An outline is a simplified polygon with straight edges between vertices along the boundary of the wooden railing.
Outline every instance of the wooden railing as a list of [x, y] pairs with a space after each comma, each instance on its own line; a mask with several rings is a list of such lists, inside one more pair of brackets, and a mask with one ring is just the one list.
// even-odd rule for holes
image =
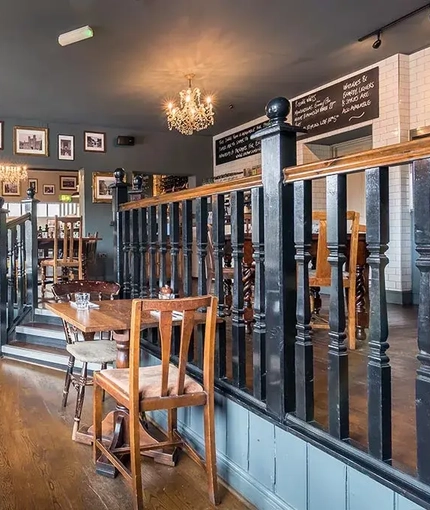
[[36, 209], [38, 201], [34, 199], [34, 191], [30, 188], [27, 199], [23, 201], [25, 212], [22, 216], [9, 220], [7, 218], [8, 211], [5, 207], [4, 199], [0, 197], [0, 238], [2, 242], [0, 246], [0, 346], [6, 344], [12, 335], [17, 325], [25, 319], [28, 314], [33, 314], [38, 302], [37, 271], [37, 213]]
[[[213, 184], [149, 199], [127, 202], [127, 189], [121, 169], [117, 171], [113, 197], [116, 239], [116, 273], [125, 297], [156, 297], [160, 286], [168, 283], [176, 295], [204, 294], [212, 290], [219, 298], [219, 316], [226, 319], [224, 326], [218, 328], [216, 359], [216, 387], [283, 427], [331, 452], [425, 507], [430, 508], [430, 164], [430, 140], [422, 139], [309, 165], [296, 166], [296, 129], [284, 122], [288, 112], [288, 101], [279, 98], [270, 102], [266, 111], [271, 124], [253, 136], [261, 141], [263, 175], [219, 184]], [[414, 178], [415, 240], [419, 256], [417, 264], [421, 274], [417, 351], [419, 364], [416, 380], [416, 427], [417, 449], [416, 478], [392, 467], [392, 369], [387, 355], [389, 330], [385, 278], [389, 237], [389, 167], [413, 163]], [[346, 174], [364, 170], [366, 182], [366, 239], [370, 272], [369, 299], [370, 303], [369, 346], [367, 361], [368, 415], [368, 447], [357, 447], [350, 434], [351, 409], [349, 405], [348, 352], [345, 340], [346, 319], [342, 283], [347, 241]], [[329, 339], [327, 353], [327, 398], [323, 403], [315, 400], [314, 354], [309, 293], [309, 268], [312, 239], [312, 180], [326, 178], [328, 260], [331, 266], [331, 283], [329, 309]], [[244, 265], [246, 246], [252, 243], [253, 261], [246, 269], [252, 272], [252, 315], [250, 321]], [[188, 370], [196, 376], [200, 374], [203, 337], [201, 333], [195, 337]], [[245, 235], [244, 206], [250, 192], [252, 207], [252, 236]], [[328, 417], [326, 430], [314, 420], [316, 404], [325, 405]], [[209, 233], [213, 236], [213, 282], [207, 277]], [[154, 354], [159, 355], [158, 339], [154, 335], [143, 340], [143, 346]], [[193, 242], [197, 251], [197, 282], [192, 279], [192, 258]], [[225, 269], [229, 243], [234, 267]], [[228, 301], [232, 279], [231, 308]], [[249, 324], [252, 328], [252, 337], [246, 333]], [[232, 218], [228, 227], [225, 223], [226, 217]]]

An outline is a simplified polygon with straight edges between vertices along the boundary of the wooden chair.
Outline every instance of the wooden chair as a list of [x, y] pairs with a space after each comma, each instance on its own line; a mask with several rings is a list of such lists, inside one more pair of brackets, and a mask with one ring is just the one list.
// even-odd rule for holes
[[[83, 280], [83, 263], [82, 216], [78, 217], [61, 217], [55, 216], [53, 258], [45, 259], [41, 260], [40, 264], [41, 268], [42, 292], [42, 299], [46, 291], [46, 273], [47, 267], [53, 267], [53, 283], [57, 283], [58, 275], [57, 270], [61, 267], [61, 279], [71, 280], [75, 277], [73, 271], [77, 271], [78, 280]], [[77, 251], [74, 247], [77, 246]]]
[[[102, 368], [106, 368], [107, 364], [115, 361], [117, 352], [116, 344], [113, 340], [81, 341], [77, 329], [63, 320], [63, 325], [66, 341], [66, 349], [69, 354], [69, 358], [64, 385], [62, 401], [62, 407], [66, 407], [71, 383], [77, 391], [76, 405], [72, 435], [72, 439], [75, 440], [79, 429], [86, 387], [92, 385], [93, 381], [88, 375], [88, 363], [100, 364]], [[53, 284], [52, 291], [57, 301], [73, 301], [75, 292], [89, 292], [91, 301], [99, 301], [103, 299], [113, 299], [120, 292], [120, 285], [114, 282], [94, 281], [80, 281], [76, 280], [68, 283]], [[82, 364], [81, 374], [77, 376], [73, 372], [76, 360]], [[87, 334], [82, 340], [94, 340], [94, 334]]]
[[[144, 447], [146, 450], [171, 446], [182, 446], [196, 462], [202, 463], [197, 453], [183, 441], [177, 431], [177, 409], [181, 407], [204, 406], [205, 448], [205, 461], [208, 480], [210, 501], [214, 504], [218, 502], [214, 416], [214, 365], [217, 298], [212, 295], [171, 300], [134, 299], [132, 306], [130, 341], [130, 369], [109, 369], [98, 372], [94, 377], [94, 462], [100, 453], [108, 458], [127, 480], [131, 483], [135, 510], [144, 509], [140, 456], [139, 413], [147, 411], [166, 409], [168, 413], [167, 441]], [[102, 390], [106, 391], [115, 398], [119, 405], [126, 407], [130, 414], [130, 448], [120, 448], [121, 453], [130, 452], [132, 465], [130, 470], [112, 453], [102, 444]], [[159, 314], [159, 328], [162, 358], [160, 365], [140, 368], [140, 342], [142, 318], [142, 312]], [[198, 317], [197, 310], [206, 307], [203, 373], [203, 381], [201, 385], [185, 373], [191, 336]], [[172, 335], [172, 311], [182, 313], [179, 359], [178, 367], [170, 363]]]
[[[358, 241], [360, 225], [359, 222], [360, 216], [358, 212], [352, 211], [347, 211], [347, 221], [351, 221], [351, 232], [350, 236], [348, 269], [344, 272], [343, 285], [347, 293], [347, 303], [348, 319], [347, 330], [349, 349], [355, 349], [356, 343], [356, 272], [358, 248]], [[331, 267], [328, 261], [329, 251], [327, 245], [327, 216], [325, 211], [313, 211], [311, 220], [319, 222], [319, 228], [315, 271], [310, 272], [309, 283], [309, 288], [327, 287], [331, 287]], [[318, 321], [314, 320], [312, 326], [315, 329], [321, 328], [326, 329], [330, 328], [327, 321]], [[314, 302], [311, 295], [311, 311], [315, 311]]]

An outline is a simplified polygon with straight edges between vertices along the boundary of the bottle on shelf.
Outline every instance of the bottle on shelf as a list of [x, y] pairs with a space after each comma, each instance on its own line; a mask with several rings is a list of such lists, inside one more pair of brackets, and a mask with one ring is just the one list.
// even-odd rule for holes
[[42, 228], [39, 224], [37, 235], [38, 238], [42, 238], [43, 237], [43, 233]]

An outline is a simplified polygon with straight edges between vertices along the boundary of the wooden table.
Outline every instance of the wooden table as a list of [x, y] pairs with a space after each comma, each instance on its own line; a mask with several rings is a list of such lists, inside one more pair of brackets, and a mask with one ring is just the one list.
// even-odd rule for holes
[[[46, 307], [67, 322], [75, 327], [87, 336], [96, 332], [113, 331], [113, 337], [117, 345], [116, 368], [129, 368], [129, 348], [130, 342], [129, 335], [131, 324], [131, 309], [132, 299], [129, 300], [108, 300], [98, 302], [100, 308], [81, 311], [73, 307], [68, 303], [46, 303]], [[129, 445], [128, 432], [129, 413], [127, 409], [117, 404], [116, 409], [110, 412], [102, 422], [103, 438], [109, 445], [109, 449], [118, 448]], [[150, 450], [142, 453], [142, 455], [153, 457], [156, 462], [172, 466], [176, 463], [176, 451], [167, 452], [162, 450]], [[106, 459], [101, 456], [97, 462], [96, 469], [98, 473], [110, 477], [116, 476], [118, 470]], [[91, 445], [93, 440], [92, 426], [88, 428], [81, 428], [77, 435], [77, 441]], [[142, 329], [158, 327], [158, 319], [154, 318], [149, 312], [143, 312], [142, 319]], [[142, 446], [159, 442], [141, 425], [140, 440]], [[206, 314], [198, 314], [203, 322]]]

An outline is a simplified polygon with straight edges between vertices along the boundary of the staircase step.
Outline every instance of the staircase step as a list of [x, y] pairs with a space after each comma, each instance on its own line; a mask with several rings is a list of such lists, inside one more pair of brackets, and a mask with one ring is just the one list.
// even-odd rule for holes
[[28, 344], [34, 344], [60, 348], [64, 348], [66, 344], [63, 327], [60, 325], [52, 324], [41, 322], [31, 322], [26, 324], [17, 326], [15, 332], [15, 340], [24, 342]]
[[51, 311], [47, 309], [42, 307], [39, 307], [35, 309], [35, 318], [36, 316], [38, 322], [42, 323], [58, 325], [62, 326], [62, 322], [60, 318], [55, 314]]

